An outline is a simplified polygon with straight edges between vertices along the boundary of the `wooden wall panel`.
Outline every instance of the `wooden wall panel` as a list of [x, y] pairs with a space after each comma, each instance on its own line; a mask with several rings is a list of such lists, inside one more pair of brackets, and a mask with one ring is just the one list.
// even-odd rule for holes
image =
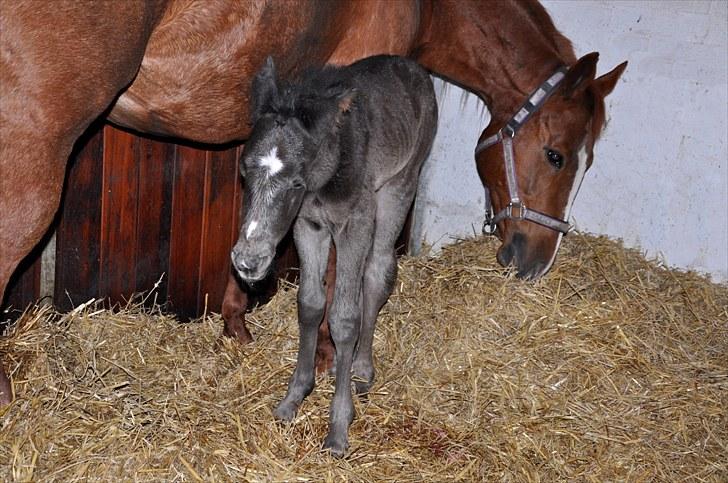
[[198, 311], [213, 308], [218, 311], [221, 306], [227, 279], [226, 275], [231, 267], [230, 251], [237, 237], [237, 214], [236, 203], [239, 184], [237, 165], [237, 148], [210, 152], [206, 165], [205, 193], [201, 245], [201, 260], [199, 280], [200, 286], [198, 302]]
[[205, 193], [205, 182], [208, 157], [207, 152], [179, 145], [174, 164], [174, 172], [172, 184], [172, 215], [170, 233], [170, 246], [168, 291], [172, 310], [185, 319], [198, 315], [200, 262], [201, 256], [202, 227]]
[[[157, 303], [166, 302], [169, 274], [170, 233], [172, 204], [172, 183], [176, 150], [176, 145], [162, 142], [139, 138], [137, 155], [139, 166], [138, 197], [137, 210], [138, 220], [136, 254], [136, 272], [135, 291], [148, 293], [161, 278], [161, 283], [157, 290]], [[149, 303], [154, 303], [155, 297], [149, 297]]]
[[104, 136], [102, 126], [96, 124], [77, 145], [76, 155], [70, 160], [65, 189], [59, 211], [58, 227], [56, 234], [55, 282], [54, 303], [59, 310], [68, 310], [93, 298], [99, 297], [99, 279], [101, 206], [103, 171], [103, 140]]
[[7, 294], [1, 308], [0, 315], [0, 333], [2, 333], [6, 320], [13, 320], [23, 312], [27, 306], [35, 302], [38, 298], [40, 287], [40, 283], [41, 263], [40, 256], [42, 249], [38, 246], [24, 259], [20, 263], [10, 280], [6, 290]]
[[100, 292], [108, 297], [112, 303], [123, 302], [136, 288], [137, 207], [138, 195], [139, 164], [136, 158], [137, 149], [135, 136], [107, 125], [104, 130], [103, 172], [101, 233], [100, 242], [101, 247], [100, 264]]

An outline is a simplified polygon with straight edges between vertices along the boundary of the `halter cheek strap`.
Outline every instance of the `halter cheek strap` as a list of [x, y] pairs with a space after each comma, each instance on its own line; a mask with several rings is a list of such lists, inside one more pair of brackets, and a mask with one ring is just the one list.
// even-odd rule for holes
[[517, 133], [522, 126], [547, 100], [564, 77], [567, 70], [565, 66], [558, 70], [534, 91], [511, 119], [497, 133], [486, 138], [476, 146], [475, 152], [476, 156], [485, 149], [498, 143], [502, 143], [507, 182], [510, 199], [509, 204], [494, 216], [493, 208], [488, 187], [484, 185], [485, 193], [485, 218], [482, 230], [484, 234], [494, 234], [498, 223], [505, 219], [509, 219], [517, 221], [527, 220], [565, 234], [572, 228], [568, 222], [526, 207], [520, 198], [515, 167], [515, 158], [513, 148], [513, 141]]

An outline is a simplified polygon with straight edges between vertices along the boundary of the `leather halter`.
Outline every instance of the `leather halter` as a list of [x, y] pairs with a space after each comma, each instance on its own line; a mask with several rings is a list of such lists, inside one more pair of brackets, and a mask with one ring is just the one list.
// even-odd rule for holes
[[490, 136], [479, 143], [475, 149], [475, 156], [485, 149], [498, 143], [502, 143], [506, 175], [510, 200], [509, 204], [494, 216], [492, 203], [488, 187], [484, 183], [485, 195], [485, 218], [482, 229], [482, 234], [494, 234], [500, 221], [507, 219], [518, 221], [527, 220], [565, 234], [570, 231], [571, 225], [566, 221], [526, 207], [519, 195], [515, 166], [515, 158], [513, 148], [513, 141], [518, 131], [527, 120], [541, 107], [554, 91], [566, 74], [567, 68], [562, 66], [534, 91], [511, 119], [495, 134]]

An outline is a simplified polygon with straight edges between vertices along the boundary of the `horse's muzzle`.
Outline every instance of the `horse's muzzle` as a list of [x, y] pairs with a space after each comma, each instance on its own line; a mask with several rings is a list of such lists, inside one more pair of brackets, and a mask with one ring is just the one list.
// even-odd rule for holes
[[512, 265], [517, 269], [516, 276], [521, 279], [530, 280], [535, 280], [541, 277], [546, 271], [549, 263], [547, 259], [543, 259], [539, 256], [534, 256], [529, 249], [526, 237], [522, 233], [516, 232], [509, 242], [504, 243], [499, 249], [497, 253], [497, 259], [500, 264], [505, 267]]

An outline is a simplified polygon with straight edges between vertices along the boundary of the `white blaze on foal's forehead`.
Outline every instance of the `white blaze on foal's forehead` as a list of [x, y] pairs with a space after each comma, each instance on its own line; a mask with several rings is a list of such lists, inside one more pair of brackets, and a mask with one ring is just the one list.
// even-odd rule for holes
[[258, 222], [254, 220], [252, 221], [251, 221], [247, 228], [246, 233], [246, 238], [249, 238], [252, 233], [254, 232], [258, 225]]
[[262, 167], [268, 167], [268, 175], [273, 175], [280, 171], [283, 167], [283, 163], [281, 159], [277, 156], [277, 147], [273, 147], [269, 153], [261, 158], [260, 157], [259, 164]]

